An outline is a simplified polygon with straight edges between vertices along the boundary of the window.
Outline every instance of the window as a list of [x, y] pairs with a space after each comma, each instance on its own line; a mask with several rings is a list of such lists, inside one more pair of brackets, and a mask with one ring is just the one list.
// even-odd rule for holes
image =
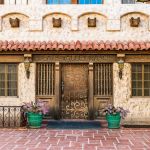
[[41, 64], [37, 64], [37, 86], [36, 95], [39, 96], [47, 96], [54, 95], [54, 74], [55, 76], [54, 71], [54, 64], [50, 63], [43, 63]]
[[47, 4], [102, 4], [103, 2], [103, 0], [47, 0]]
[[111, 96], [112, 94], [112, 64], [95, 64], [94, 67], [94, 95], [101, 96]]
[[135, 4], [136, 0], [122, 0], [122, 3], [125, 4]]
[[102, 0], [79, 0], [79, 4], [102, 4]]
[[71, 0], [48, 0], [47, 3], [50, 4], [71, 4]]
[[17, 68], [17, 64], [0, 64], [0, 96], [17, 96], [17, 74], [18, 76], [17, 70], [18, 66]]
[[150, 64], [133, 64], [132, 67], [132, 96], [150, 96]]

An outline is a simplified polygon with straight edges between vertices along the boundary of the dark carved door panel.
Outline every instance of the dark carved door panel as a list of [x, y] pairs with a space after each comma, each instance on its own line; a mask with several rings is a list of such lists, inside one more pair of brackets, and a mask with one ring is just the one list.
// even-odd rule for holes
[[61, 104], [62, 118], [67, 119], [86, 119], [88, 116], [88, 96], [87, 98], [88, 90], [88, 65], [86, 64], [64, 64], [62, 67], [62, 97]]

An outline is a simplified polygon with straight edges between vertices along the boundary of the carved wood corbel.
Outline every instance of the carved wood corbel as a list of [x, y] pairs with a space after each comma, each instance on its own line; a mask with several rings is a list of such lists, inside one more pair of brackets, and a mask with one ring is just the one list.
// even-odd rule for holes
[[138, 27], [140, 23], [141, 19], [140, 21], [140, 17], [136, 18], [131, 17], [130, 20], [130, 26], [133, 27]]
[[58, 28], [61, 27], [62, 22], [61, 18], [57, 19], [56, 18], [52, 18], [53, 26], [54, 27]]
[[88, 27], [96, 27], [96, 18], [93, 19], [89, 18], [88, 19]]
[[9, 21], [12, 28], [18, 28], [20, 25], [20, 19], [17, 18], [13, 19], [14, 18], [9, 18]]

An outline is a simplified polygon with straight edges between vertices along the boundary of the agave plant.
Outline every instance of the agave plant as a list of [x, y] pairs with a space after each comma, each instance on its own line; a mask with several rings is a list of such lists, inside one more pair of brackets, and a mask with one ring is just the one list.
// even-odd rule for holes
[[110, 104], [102, 110], [102, 113], [106, 115], [106, 114], [110, 115], [114, 115], [118, 113], [120, 113], [121, 118], [124, 119], [127, 115], [129, 112], [129, 110], [126, 110], [122, 107], [116, 107]]
[[38, 100], [35, 102], [32, 101], [27, 103], [28, 102], [24, 102], [22, 107], [24, 112], [26, 113], [30, 112], [35, 113], [45, 114], [48, 113], [48, 107], [47, 107], [45, 102]]

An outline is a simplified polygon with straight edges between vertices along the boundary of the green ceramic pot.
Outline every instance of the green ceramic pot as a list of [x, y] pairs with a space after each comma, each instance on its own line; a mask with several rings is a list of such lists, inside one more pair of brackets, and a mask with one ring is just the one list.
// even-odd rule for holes
[[42, 125], [42, 121], [43, 115], [42, 114], [29, 112], [27, 115], [27, 119], [29, 127], [32, 128], [40, 128]]
[[120, 113], [115, 113], [117, 114], [108, 114], [106, 115], [106, 119], [108, 123], [108, 127], [109, 129], [113, 129], [120, 128], [120, 124], [121, 118]]

